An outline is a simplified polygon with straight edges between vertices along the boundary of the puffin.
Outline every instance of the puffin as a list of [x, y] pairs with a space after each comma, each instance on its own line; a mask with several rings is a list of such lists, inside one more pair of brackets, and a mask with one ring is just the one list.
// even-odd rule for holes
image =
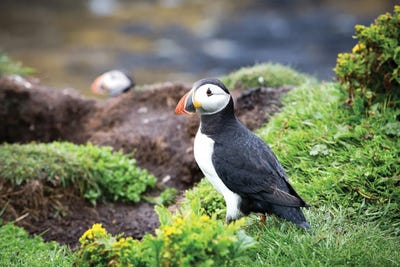
[[119, 70], [112, 70], [104, 73], [100, 75], [92, 82], [91, 87], [91, 91], [97, 94], [106, 95], [110, 97], [114, 97], [127, 92], [135, 86], [133, 78], [124, 72]]
[[272, 214], [291, 222], [303, 229], [309, 229], [310, 225], [307, 221], [301, 209], [303, 207], [311, 207], [299, 195], [290, 183], [284, 169], [271, 149], [266, 143], [247, 128], [236, 118], [234, 111], [234, 101], [228, 90], [220, 80], [213, 78], [205, 78], [194, 83], [192, 89], [179, 100], [175, 110], [175, 114], [187, 114], [200, 113], [200, 124], [194, 140], [194, 154], [195, 160], [202, 172], [219, 193], [223, 195], [226, 206], [226, 220], [227, 224], [251, 213], [261, 213], [261, 221], [265, 222], [266, 214]]

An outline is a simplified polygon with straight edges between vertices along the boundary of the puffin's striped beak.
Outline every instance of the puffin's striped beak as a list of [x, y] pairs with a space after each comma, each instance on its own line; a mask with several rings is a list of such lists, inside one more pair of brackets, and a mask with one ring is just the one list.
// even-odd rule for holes
[[100, 94], [103, 95], [105, 93], [103, 87], [102, 89], [102, 85], [103, 75], [101, 75], [97, 77], [91, 85], [91, 87], [90, 87], [92, 92], [96, 94]]
[[195, 113], [196, 111], [195, 105], [193, 101], [193, 94], [194, 90], [191, 90], [182, 97], [178, 103], [176, 107], [175, 112], [177, 114], [186, 114]]

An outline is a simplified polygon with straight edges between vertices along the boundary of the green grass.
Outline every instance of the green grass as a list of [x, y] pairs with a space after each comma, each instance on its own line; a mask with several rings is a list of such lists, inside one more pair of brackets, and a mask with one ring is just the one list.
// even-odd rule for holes
[[324, 206], [304, 212], [314, 227], [311, 231], [307, 232], [288, 223], [284, 223], [276, 218], [269, 218], [266, 225], [260, 226], [252, 219], [247, 221], [252, 224], [247, 228], [247, 233], [258, 239], [258, 244], [255, 248], [248, 251], [249, 260], [242, 262], [240, 266], [359, 266], [398, 266], [400, 262], [400, 254], [398, 253], [400, 246], [400, 239], [379, 228], [375, 223], [359, 223], [348, 218], [347, 209]]
[[249, 67], [245, 67], [231, 73], [221, 78], [221, 80], [229, 90], [238, 89], [245, 89], [262, 86], [265, 87], [278, 87], [287, 85], [292, 86], [299, 85], [303, 83], [311, 77], [304, 74], [300, 73], [289, 67], [280, 64], [268, 62], [259, 64]]
[[400, 141], [387, 126], [396, 123], [396, 117], [400, 114], [399, 110], [389, 108], [383, 103], [374, 107], [366, 114], [358, 114], [342, 104], [347, 94], [336, 84], [329, 83], [325, 84], [306, 84], [290, 93], [285, 100], [285, 107], [283, 112], [274, 117], [268, 125], [257, 132], [272, 147], [286, 170], [294, 185], [302, 196], [314, 205], [329, 204], [346, 207], [353, 216], [365, 221], [373, 221], [392, 231], [395, 235], [400, 235]]
[[139, 202], [143, 193], [150, 187], [154, 186], [156, 182], [156, 178], [145, 170], [141, 169], [136, 165], [136, 161], [121, 152], [114, 152], [111, 147], [99, 147], [91, 144], [81, 145], [76, 145], [66, 142], [55, 142], [47, 144], [4, 144], [0, 146], [0, 179], [4, 179], [15, 185], [20, 185], [26, 183], [31, 180], [37, 180], [51, 183], [55, 187], [67, 187], [72, 186], [78, 189], [83, 196], [94, 204], [98, 201], [110, 200], [114, 201], [119, 200], [127, 202]]
[[72, 266], [75, 259], [75, 257], [68, 247], [62, 246], [55, 242], [49, 242], [45, 243], [40, 236], [30, 237], [28, 233], [21, 228], [9, 224], [1, 225], [0, 223], [0, 266], [36, 267], [53, 267]]

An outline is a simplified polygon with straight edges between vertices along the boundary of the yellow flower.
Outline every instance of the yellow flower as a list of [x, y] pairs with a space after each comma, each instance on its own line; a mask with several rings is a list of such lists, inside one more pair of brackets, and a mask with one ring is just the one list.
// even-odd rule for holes
[[210, 221], [210, 217], [206, 215], [203, 215], [200, 217], [201, 221], [206, 222]]
[[357, 44], [353, 47], [352, 52], [352, 53], [356, 53], [361, 50], [365, 48], [365, 45], [363, 44]]
[[95, 238], [104, 237], [107, 233], [105, 229], [103, 228], [101, 224], [95, 224], [91, 227], [93, 228], [88, 229], [80, 238], [78, 242], [83, 243], [87, 240], [92, 240]]
[[165, 226], [164, 228], [164, 232], [166, 236], [169, 236], [175, 233], [176, 232], [176, 228], [172, 226]]
[[131, 236], [126, 238], [123, 237], [119, 239], [119, 240], [112, 244], [112, 247], [116, 249], [120, 249], [127, 248], [136, 244]]
[[179, 226], [183, 225], [183, 220], [182, 216], [178, 216], [175, 221], [174, 224], [174, 225]]

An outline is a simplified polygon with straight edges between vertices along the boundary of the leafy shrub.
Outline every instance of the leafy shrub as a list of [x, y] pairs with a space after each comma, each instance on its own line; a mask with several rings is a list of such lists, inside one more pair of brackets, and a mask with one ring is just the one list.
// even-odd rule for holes
[[55, 142], [47, 144], [3, 144], [0, 148], [0, 177], [10, 182], [15, 185], [21, 185], [31, 180], [38, 180], [47, 182], [54, 186], [74, 186], [90, 201], [94, 204], [99, 200], [118, 200], [135, 202], [139, 202], [142, 194], [147, 188], [155, 186], [156, 178], [145, 170], [140, 169], [136, 164], [135, 160], [119, 152], [114, 152], [111, 147], [99, 147], [91, 144], [83, 145], [76, 145], [66, 142]]
[[76, 265], [81, 266], [232, 266], [243, 254], [244, 250], [254, 245], [254, 240], [239, 230], [244, 221], [238, 221], [227, 226], [222, 222], [196, 212], [200, 207], [193, 207], [193, 211], [189, 209], [182, 214], [173, 215], [164, 208], [157, 206], [156, 210], [160, 219], [161, 226], [156, 231], [156, 236], [146, 235], [141, 242], [133, 239], [131, 237], [125, 238], [119, 236], [113, 237], [99, 224], [93, 225], [80, 239], [81, 246], [77, 255]]
[[348, 89], [350, 99], [360, 98], [364, 104], [369, 105], [376, 99], [381, 101], [387, 94], [397, 99], [400, 95], [400, 6], [395, 6], [393, 15], [389, 13], [381, 15], [368, 27], [358, 25], [355, 27], [356, 33], [355, 37], [359, 40], [350, 53], [342, 53], [338, 55], [337, 63], [334, 69], [340, 82], [345, 85]]

